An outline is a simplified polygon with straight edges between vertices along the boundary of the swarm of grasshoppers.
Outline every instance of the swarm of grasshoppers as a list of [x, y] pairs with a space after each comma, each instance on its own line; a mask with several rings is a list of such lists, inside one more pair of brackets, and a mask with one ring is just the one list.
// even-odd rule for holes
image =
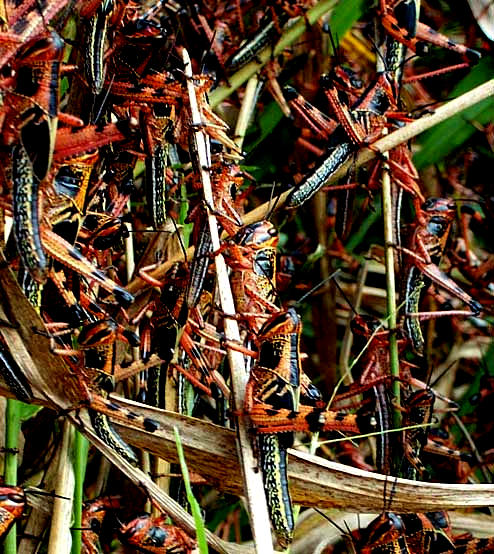
[[[439, 31], [443, 11], [427, 6], [422, 19], [419, 0], [380, 0], [345, 37], [337, 27], [346, 2], [292, 0], [168, 2], [0, 0], [1, 182], [0, 243], [2, 247], [0, 367], [2, 391], [24, 402], [49, 405], [27, 424], [21, 482], [42, 471], [40, 485], [56, 491], [51, 538], [43, 538], [44, 525], [28, 518], [24, 488], [6, 484], [0, 491], [0, 537], [18, 523], [18, 539], [10, 533], [6, 549], [26, 551], [31, 540], [62, 552], [65, 532], [84, 553], [108, 552], [113, 540], [129, 551], [190, 554], [204, 550], [203, 526], [188, 519], [184, 485], [201, 498], [207, 527], [221, 526], [222, 539], [206, 533], [210, 546], [229, 553], [229, 542], [253, 539], [258, 553], [291, 547], [301, 553], [290, 489], [290, 448], [297, 448], [394, 479], [444, 481], [445, 465], [451, 483], [490, 482], [493, 458], [491, 441], [492, 349], [489, 345], [494, 265], [489, 242], [494, 203], [489, 187], [478, 175], [487, 155], [461, 151], [426, 181], [416, 167], [412, 144], [400, 143], [384, 154], [375, 143], [416, 120], [436, 99], [434, 85], [424, 86], [418, 67], [436, 64], [435, 71], [423, 71], [431, 84], [441, 77], [450, 91], [479, 61], [484, 46], [472, 30], [456, 40]], [[365, 529], [340, 529], [350, 551], [415, 553], [494, 552], [493, 538], [475, 538], [452, 529], [443, 505], [433, 512], [394, 509], [395, 486], [390, 485], [381, 512]], [[213, 487], [232, 490], [190, 447], [195, 425], [191, 416], [237, 431], [240, 460], [252, 531], [235, 503], [206, 494]], [[73, 496], [54, 475], [68, 464], [69, 456], [53, 458], [58, 429], [65, 416], [129, 477], [107, 467], [92, 447], [86, 477], [79, 473], [73, 519], [59, 506]], [[168, 449], [167, 412], [173, 412], [190, 453], [192, 478], [183, 478], [175, 464], [175, 448]], [[47, 417], [58, 421], [49, 437], [32, 430]], [[56, 367], [37, 368], [36, 351], [56, 358]], [[28, 363], [8, 337], [19, 336], [32, 360]], [[7, 466], [18, 453], [6, 442]], [[258, 148], [268, 136], [279, 147]], [[17, 288], [6, 290], [4, 270]], [[465, 343], [484, 350], [472, 357]], [[321, 541], [325, 552], [343, 550]], [[63, 448], [72, 440], [65, 425]], [[360, 167], [362, 151], [372, 159]], [[376, 223], [382, 212], [386, 229]]]

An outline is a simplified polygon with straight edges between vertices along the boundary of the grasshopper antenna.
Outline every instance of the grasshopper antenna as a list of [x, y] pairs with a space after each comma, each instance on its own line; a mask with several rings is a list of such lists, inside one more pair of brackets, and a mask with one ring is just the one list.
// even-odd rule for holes
[[346, 535], [348, 531], [346, 531], [331, 518], [326, 514], [319, 509], [317, 508], [313, 508], [315, 512], [316, 512], [323, 517], [333, 525], [342, 535]]
[[310, 296], [320, 288], [336, 276], [341, 270], [339, 267], [337, 270], [336, 270], [326, 278], [319, 283], [309, 291], [302, 296], [299, 300], [295, 302], [294, 306], [298, 306]]
[[355, 316], [359, 315], [355, 308], [343, 290], [337, 279], [334, 280], [336, 286], [343, 297], [344, 299], [347, 303], [354, 314]]
[[267, 214], [265, 219], [268, 221], [271, 221], [271, 218], [279, 202], [280, 198], [279, 194], [271, 206], [271, 202], [273, 201], [275, 187], [275, 183], [274, 182], [271, 188], [271, 193], [269, 201], [270, 205], [270, 208]]
[[[456, 362], [456, 360], [454, 360], [436, 377], [432, 383], [427, 383], [432, 389], [442, 378], [451, 368]], [[431, 376], [430, 374], [429, 379], [429, 381]]]
[[340, 65], [341, 61], [338, 35], [334, 36], [331, 29], [331, 25], [328, 23], [325, 29], [329, 37], [331, 45], [333, 52], [333, 56], [336, 65]]
[[97, 124], [103, 112], [104, 107], [107, 102], [112, 86], [116, 75], [112, 75], [112, 77], [108, 87], [103, 98], [100, 106], [98, 110], [94, 119], [93, 124]]
[[[333, 520], [328, 516], [320, 510], [318, 508], [314, 508], [314, 510], [328, 521], [341, 533], [343, 538], [349, 543], [348, 546], [352, 548], [353, 553], [356, 554], [356, 546], [355, 541], [347, 522], [345, 521], [346, 530], [340, 526]], [[360, 529], [360, 521], [359, 514], [357, 514], [358, 520], [358, 525]]]
[[55, 492], [50, 492], [35, 488], [26, 488], [25, 490], [26, 494], [30, 494], [38, 496], [48, 496], [53, 498], [57, 498], [70, 501], [72, 499], [71, 498], [56, 494]]
[[181, 249], [184, 256], [184, 260], [186, 263], [188, 262], [187, 257], [187, 251], [183, 242], [176, 220], [172, 217], [169, 218], [171, 219], [180, 244]]

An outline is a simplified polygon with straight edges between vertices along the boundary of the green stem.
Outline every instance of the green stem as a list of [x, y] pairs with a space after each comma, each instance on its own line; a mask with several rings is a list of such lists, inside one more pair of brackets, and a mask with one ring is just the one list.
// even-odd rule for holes
[[177, 427], [174, 427], [174, 433], [179, 461], [186, 491], [187, 498], [190, 505], [196, 528], [196, 536], [200, 554], [208, 554], [208, 548], [204, 524], [202, 518], [200, 506], [192, 491], [189, 474], [178, 429]]
[[74, 444], [74, 467], [75, 481], [73, 507], [73, 527], [75, 528], [72, 532], [72, 543], [71, 554], [78, 554], [81, 552], [82, 540], [81, 542], [82, 535], [80, 530], [82, 519], [83, 487], [87, 462], [88, 441], [76, 430]]
[[[18, 438], [20, 430], [20, 402], [14, 399], [7, 399], [6, 410], [6, 419], [5, 442], [6, 451], [5, 454], [5, 468], [4, 473], [5, 483], [9, 485], [17, 485], [17, 468], [18, 456], [17, 452], [18, 444]], [[5, 554], [16, 554], [17, 548], [16, 525], [14, 525], [5, 539], [4, 546], [4, 550]]]
[[382, 186], [382, 196], [384, 227], [386, 285], [387, 293], [386, 297], [387, 303], [387, 315], [389, 334], [390, 372], [392, 376], [397, 378], [393, 383], [394, 407], [393, 418], [394, 428], [400, 427], [401, 423], [400, 400], [400, 392], [399, 377], [400, 375], [397, 336], [396, 331], [397, 326], [396, 303], [396, 296], [394, 262], [393, 231], [393, 209], [392, 202], [391, 181], [388, 169], [386, 166], [383, 171]]
[[271, 59], [276, 56], [302, 36], [307, 29], [307, 24], [312, 25], [321, 17], [329, 11], [337, 4], [337, 0], [323, 0], [307, 12], [305, 17], [300, 17], [298, 21], [289, 27], [283, 34], [274, 47], [270, 45], [263, 49], [258, 55], [255, 60], [250, 62], [229, 78], [229, 86], [222, 86], [212, 91], [209, 97], [210, 105], [214, 108], [256, 73]]

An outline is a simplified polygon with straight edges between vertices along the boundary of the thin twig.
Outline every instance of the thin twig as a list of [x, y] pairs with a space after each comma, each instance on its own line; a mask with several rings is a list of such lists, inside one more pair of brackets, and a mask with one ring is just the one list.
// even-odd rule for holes
[[[245, 487], [245, 491], [254, 539], [258, 552], [269, 554], [272, 550], [272, 543], [268, 512], [261, 473], [255, 471], [256, 464], [245, 419], [240, 417], [237, 421], [238, 436], [237, 449], [241, 463]], [[208, 219], [213, 251], [219, 252], [221, 246], [216, 217], [209, 208], [214, 206], [214, 202], [209, 171], [209, 160], [206, 136], [201, 127], [203, 123], [197, 101], [189, 56], [184, 48], [182, 54], [185, 67], [192, 119], [197, 148], [205, 201], [208, 208]], [[231, 370], [231, 376], [235, 410], [239, 412], [243, 410], [245, 389], [247, 381], [244, 357], [240, 352], [227, 348], [227, 354]], [[235, 307], [230, 285], [226, 263], [222, 254], [218, 253], [215, 257], [215, 263], [221, 307], [225, 314], [235, 314]], [[232, 318], [225, 318], [224, 323], [226, 337], [230, 341], [240, 343], [241, 339], [237, 322]]]
[[242, 150], [243, 143], [247, 129], [252, 117], [253, 109], [254, 109], [258, 94], [258, 89], [259, 79], [255, 74], [249, 80], [246, 86], [244, 95], [239, 113], [235, 130], [234, 140], [240, 150]]
[[48, 554], [69, 554], [71, 547], [71, 540], [70, 527], [72, 515], [72, 498], [74, 486], [74, 474], [71, 459], [71, 451], [75, 430], [69, 422], [65, 420], [61, 447], [59, 455], [58, 472], [58, 480], [55, 492], [58, 496], [54, 499], [53, 508], [53, 513], [48, 548]]
[[[400, 375], [397, 334], [396, 335], [397, 323], [396, 296], [394, 261], [395, 249], [393, 245], [393, 204], [391, 186], [391, 179], [388, 165], [383, 163], [382, 182], [382, 200], [384, 227], [384, 239], [386, 278], [386, 300], [389, 337], [390, 374], [397, 378], [393, 383], [394, 408], [393, 413], [393, 420], [394, 428], [399, 428], [401, 424], [400, 401], [400, 386], [399, 379]], [[384, 156], [388, 157], [387, 152]]]

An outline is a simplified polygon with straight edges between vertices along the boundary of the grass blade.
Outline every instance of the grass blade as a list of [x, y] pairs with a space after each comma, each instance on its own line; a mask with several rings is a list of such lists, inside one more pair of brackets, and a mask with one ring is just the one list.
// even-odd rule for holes
[[205, 532], [204, 523], [202, 519], [200, 507], [194, 495], [191, 487], [189, 474], [184, 454], [180, 437], [177, 427], [174, 427], [174, 431], [177, 450], [182, 473], [186, 490], [187, 497], [196, 526], [196, 535], [200, 552], [202, 554], [208, 554], [208, 549]]

